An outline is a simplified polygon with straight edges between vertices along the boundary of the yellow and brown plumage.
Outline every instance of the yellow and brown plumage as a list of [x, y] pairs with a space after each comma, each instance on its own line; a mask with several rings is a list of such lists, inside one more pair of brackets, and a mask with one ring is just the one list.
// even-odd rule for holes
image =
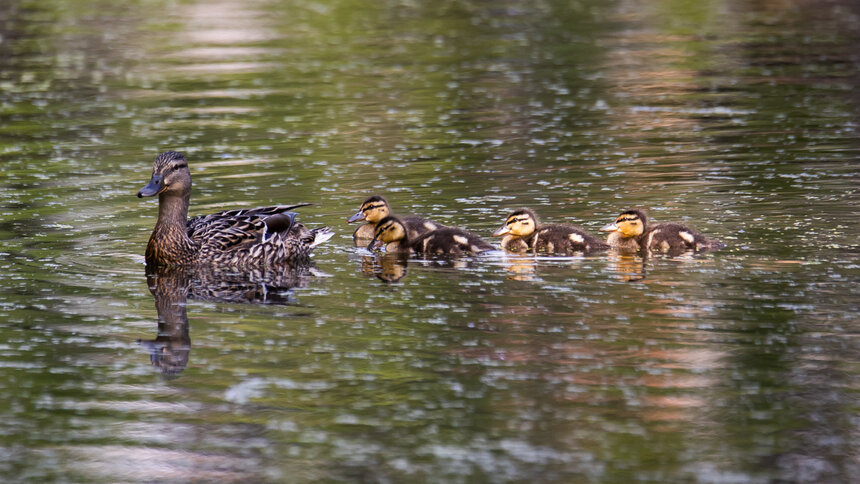
[[[373, 195], [365, 200], [361, 205], [358, 211], [347, 220], [348, 223], [363, 221], [368, 222], [361, 225], [355, 230], [353, 237], [357, 244], [363, 245], [374, 237], [375, 229], [381, 220], [392, 215], [390, 207], [386, 199], [378, 195]], [[410, 239], [415, 239], [424, 234], [444, 226], [420, 217], [412, 216], [397, 216], [404, 226]]]
[[514, 252], [519, 252], [530, 250], [537, 252], [559, 253], [588, 252], [609, 249], [608, 245], [576, 226], [564, 224], [540, 224], [535, 213], [529, 209], [520, 209], [509, 214], [506, 218], [505, 224], [494, 232], [493, 236], [503, 236], [501, 244], [503, 249]]
[[260, 266], [295, 263], [307, 259], [315, 246], [328, 240], [334, 234], [325, 227], [310, 230], [295, 221], [296, 214], [290, 210], [309, 204], [282, 205], [226, 211], [187, 219], [192, 183], [186, 158], [180, 153], [169, 151], [159, 155], [154, 162], [152, 177], [148, 185], [138, 192], [138, 197], [159, 195], [159, 212], [157, 221], [146, 248], [146, 264], [162, 266], [214, 263], [231, 266]]
[[685, 226], [677, 223], [662, 223], [649, 226], [645, 212], [636, 209], [623, 212], [618, 216], [614, 222], [602, 227], [601, 231], [610, 232], [607, 238], [607, 243], [613, 247], [623, 249], [678, 253], [689, 251], [717, 250], [726, 246], [717, 240], [709, 239]]
[[423, 234], [414, 239], [410, 239], [405, 225], [398, 217], [388, 216], [377, 224], [374, 237], [367, 248], [372, 249], [381, 244], [385, 245], [386, 251], [392, 252], [401, 251], [412, 251], [425, 254], [444, 254], [461, 255], [471, 253], [477, 253], [492, 250], [493, 246], [474, 234], [462, 229], [450, 227], [443, 227]]

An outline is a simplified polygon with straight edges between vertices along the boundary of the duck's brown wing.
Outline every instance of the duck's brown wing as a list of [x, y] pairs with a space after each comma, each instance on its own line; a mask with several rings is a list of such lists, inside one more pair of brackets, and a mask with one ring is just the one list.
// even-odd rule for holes
[[207, 215], [199, 216], [189, 219], [187, 223], [187, 229], [189, 237], [193, 239], [197, 238], [199, 232], [208, 230], [210, 227], [219, 226], [225, 223], [229, 224], [233, 221], [251, 219], [257, 218], [264, 219], [270, 216], [284, 213], [296, 208], [311, 205], [310, 203], [302, 203], [293, 205], [281, 205], [262, 207], [247, 209], [239, 209], [229, 210]]
[[199, 245], [198, 258], [202, 260], [219, 261], [231, 264], [251, 264], [279, 262], [288, 256], [285, 243], [295, 235], [299, 235], [300, 245], [304, 240], [304, 234], [295, 234], [301, 225], [294, 222], [295, 213], [287, 210], [308, 204], [265, 207], [246, 210], [231, 210], [192, 219], [188, 222], [188, 233], [190, 238]]

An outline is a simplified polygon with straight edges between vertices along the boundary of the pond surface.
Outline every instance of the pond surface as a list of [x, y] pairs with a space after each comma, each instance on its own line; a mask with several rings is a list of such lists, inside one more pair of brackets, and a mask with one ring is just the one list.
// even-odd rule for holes
[[[858, 399], [860, 368], [858, 181], [860, 173], [860, 9], [854, 1], [715, 1], [364, 2], [13, 0], [0, 4], [0, 254], [0, 473], [15, 482], [848, 482], [860, 475]], [[729, 245], [723, 251], [667, 258], [601, 254], [565, 258], [492, 254], [457, 260], [413, 258], [406, 263], [354, 247], [347, 219], [370, 194], [385, 194], [395, 210], [470, 229], [488, 239], [511, 209], [530, 206], [547, 222], [575, 223], [594, 233], [626, 208], [646, 208], [653, 220], [682, 222]], [[314, 202], [299, 212], [306, 226], [330, 225], [337, 235], [315, 251], [314, 266], [276, 274], [190, 274], [178, 270], [147, 280], [142, 257], [158, 202], [133, 196], [148, 180], [155, 155], [170, 148], [188, 155], [195, 184], [190, 214], [278, 203]]]

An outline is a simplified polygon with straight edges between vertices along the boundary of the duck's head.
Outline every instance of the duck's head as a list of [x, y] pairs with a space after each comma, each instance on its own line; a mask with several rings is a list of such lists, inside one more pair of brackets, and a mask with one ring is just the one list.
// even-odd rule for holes
[[191, 178], [187, 160], [182, 153], [171, 151], [159, 154], [154, 163], [152, 175], [150, 182], [142, 189], [137, 194], [138, 197], [148, 197], [163, 194], [167, 194], [181, 196], [189, 195], [191, 190]]
[[407, 236], [405, 227], [401, 221], [395, 217], [390, 216], [381, 220], [377, 225], [375, 230], [374, 237], [367, 247], [370, 251], [383, 245], [402, 242]]
[[361, 221], [366, 221], [373, 224], [376, 224], [386, 217], [390, 216], [390, 209], [387, 200], [381, 196], [375, 195], [366, 199], [361, 205], [359, 210], [346, 221], [349, 223]]
[[509, 235], [517, 237], [526, 237], [532, 234], [536, 229], [538, 223], [536, 214], [532, 211], [528, 209], [521, 209], [513, 212], [508, 215], [504, 224], [492, 234], [495, 236], [500, 236]]
[[601, 228], [600, 231], [607, 232], [618, 232], [622, 237], [627, 238], [637, 237], [644, 232], [647, 221], [647, 216], [643, 211], [637, 210], [628, 210], [620, 214], [613, 223], [608, 224]]

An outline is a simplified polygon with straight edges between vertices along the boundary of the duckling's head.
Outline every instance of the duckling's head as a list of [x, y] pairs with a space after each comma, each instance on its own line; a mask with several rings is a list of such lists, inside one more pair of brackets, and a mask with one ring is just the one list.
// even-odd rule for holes
[[406, 228], [400, 220], [392, 216], [388, 216], [380, 221], [376, 227], [374, 237], [368, 246], [368, 249], [372, 250], [382, 245], [397, 244], [401, 243], [407, 238]]
[[536, 214], [532, 211], [528, 209], [521, 209], [515, 211], [508, 215], [503, 226], [496, 230], [492, 236], [499, 236], [510, 235], [518, 237], [525, 237], [531, 235], [536, 229], [538, 222]]
[[375, 195], [366, 199], [361, 205], [359, 211], [350, 217], [347, 221], [349, 223], [366, 220], [368, 223], [376, 224], [386, 217], [390, 216], [390, 209], [387, 200], [381, 196]]
[[600, 229], [600, 231], [609, 232], [618, 232], [622, 237], [627, 238], [637, 237], [643, 233], [647, 222], [647, 215], [642, 211], [633, 209], [623, 212], [616, 218], [615, 222], [606, 225]]
[[164, 194], [178, 196], [190, 196], [191, 188], [191, 178], [187, 160], [183, 154], [172, 151], [168, 151], [158, 155], [154, 163], [151, 180], [146, 186], [137, 193], [137, 197], [146, 197]]

